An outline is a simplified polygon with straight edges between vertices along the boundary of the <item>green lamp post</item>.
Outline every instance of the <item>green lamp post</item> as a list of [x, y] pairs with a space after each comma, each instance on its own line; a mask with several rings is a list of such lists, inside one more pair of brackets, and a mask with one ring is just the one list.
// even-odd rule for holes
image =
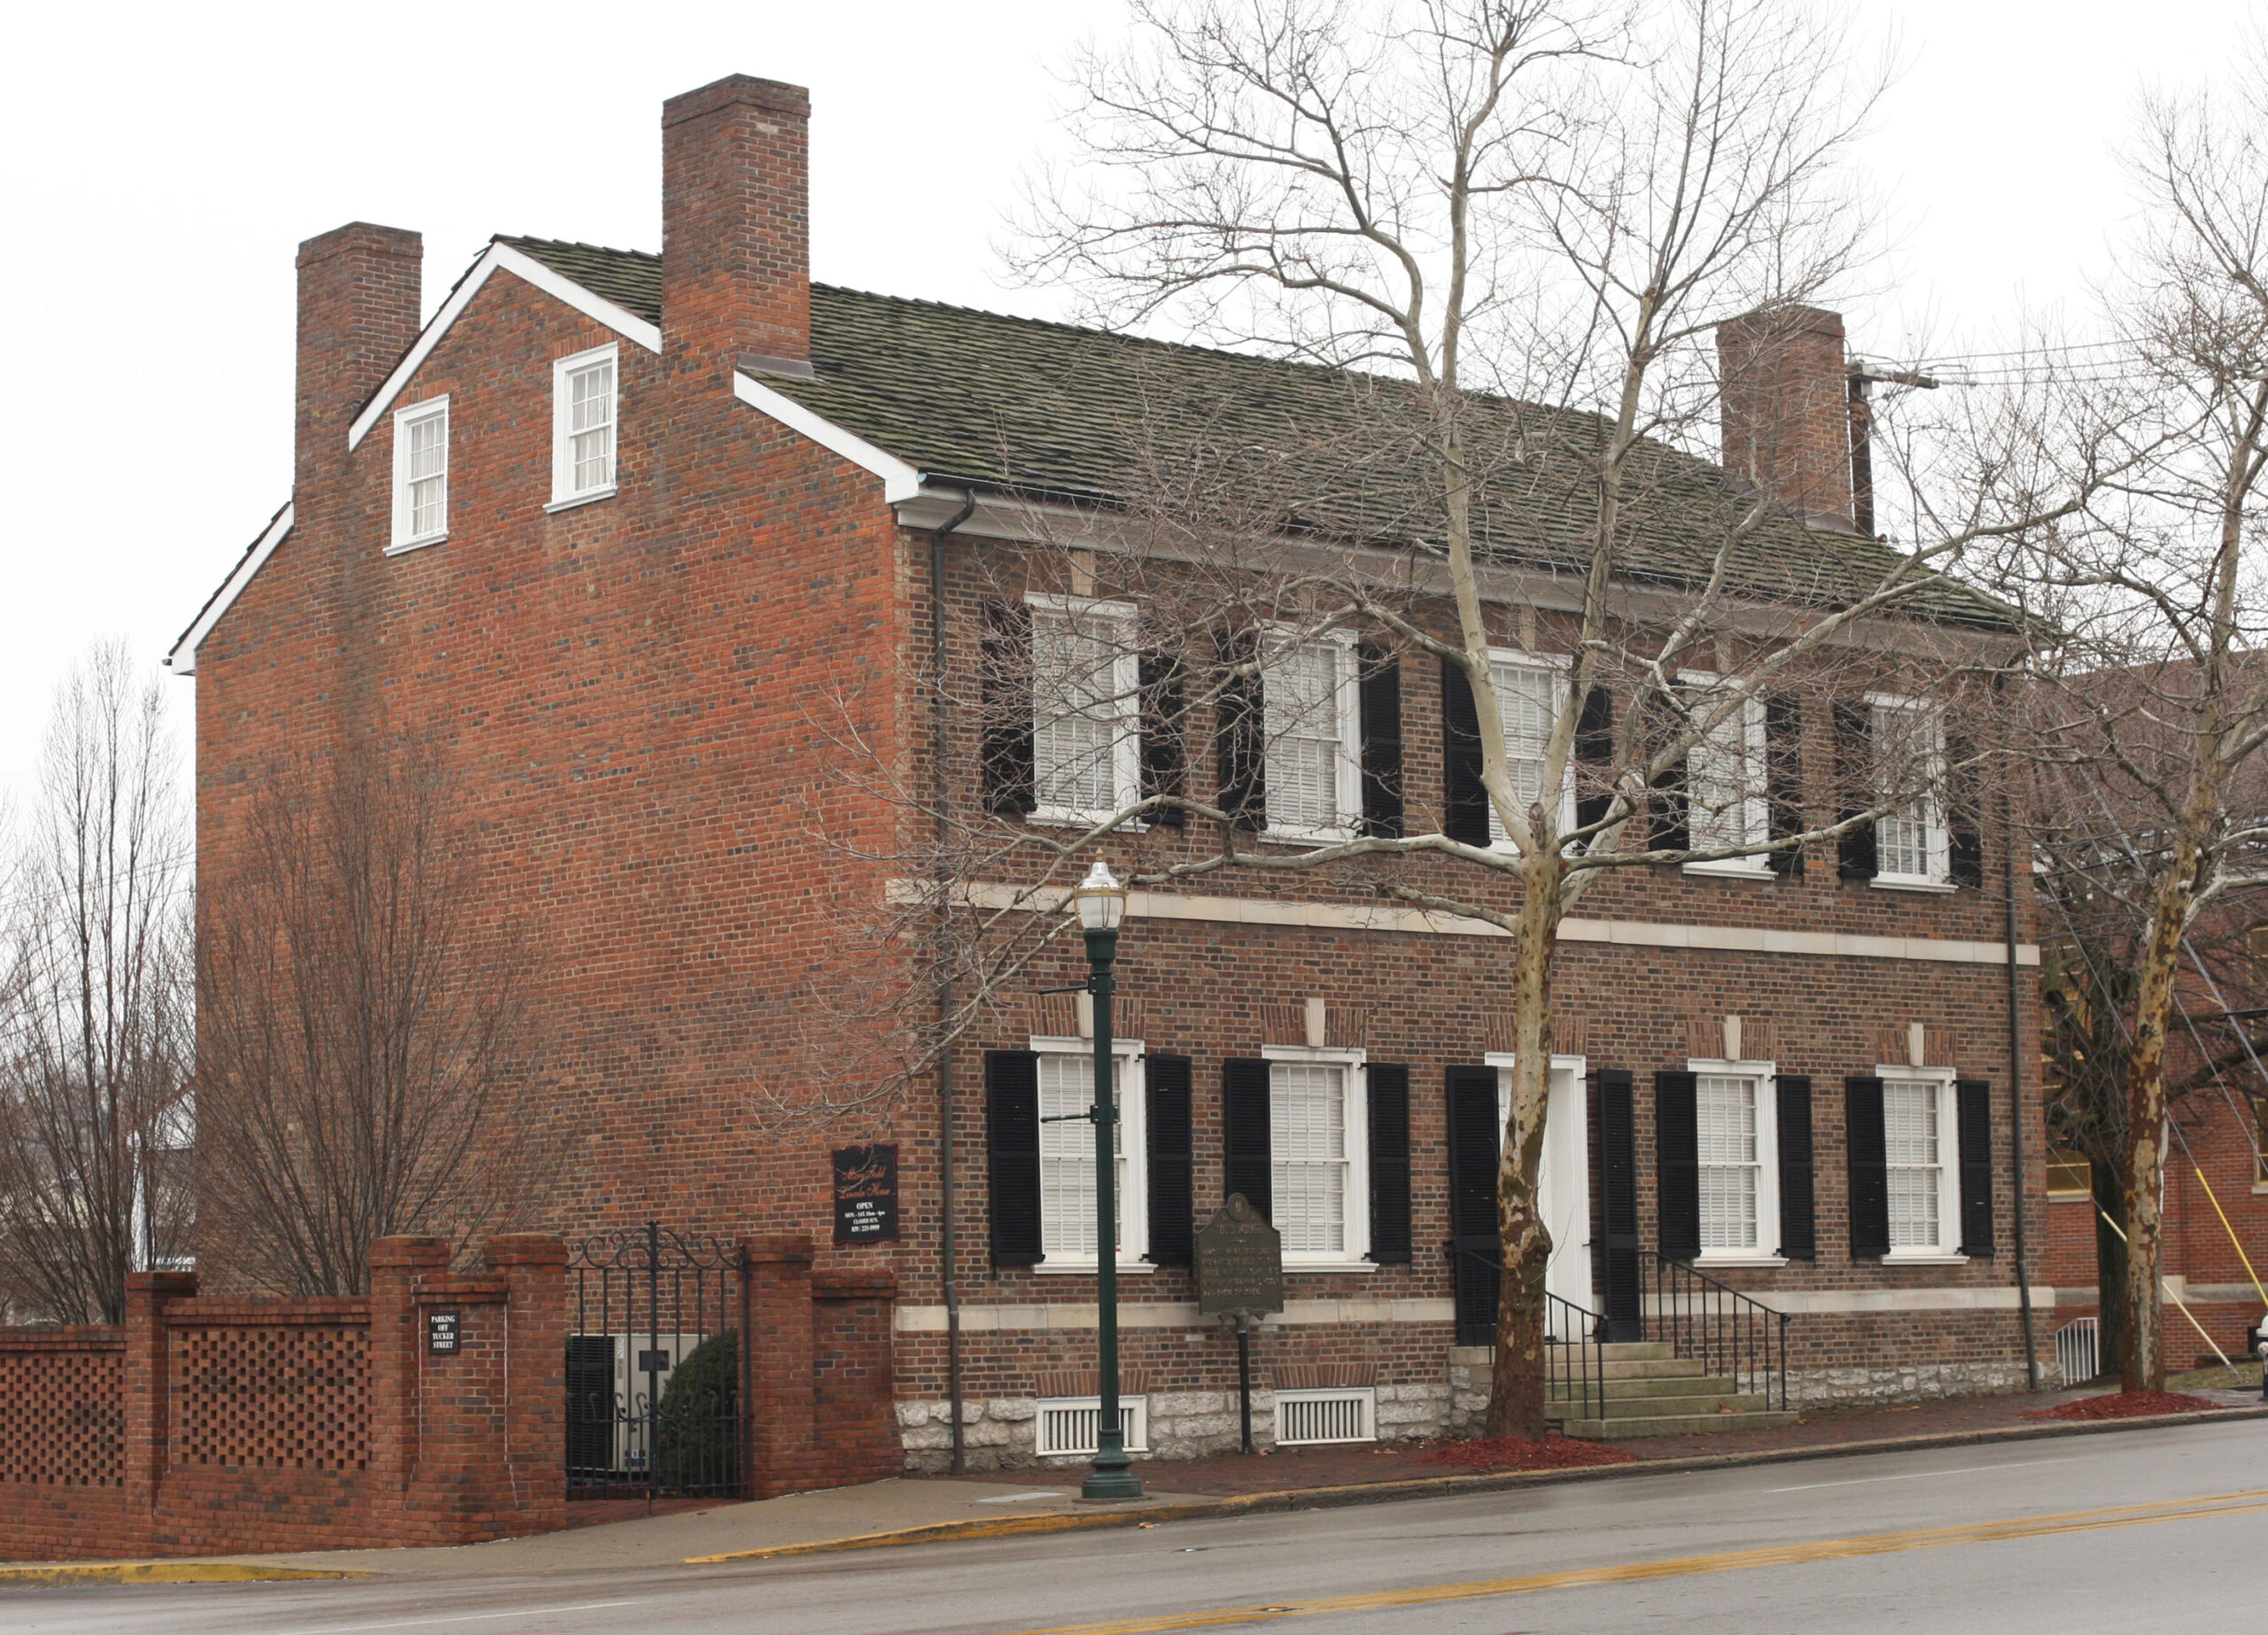
[[1071, 897], [1082, 926], [1091, 967], [1094, 1052], [1094, 1100], [1089, 1114], [1094, 1124], [1098, 1204], [1099, 1407], [1097, 1453], [1080, 1493], [1085, 1500], [1125, 1500], [1144, 1496], [1125, 1450], [1120, 1406], [1115, 1266], [1117, 1242], [1115, 1147], [1117, 1118], [1112, 1038], [1114, 982], [1112, 968], [1126, 901], [1125, 888], [1099, 860]]

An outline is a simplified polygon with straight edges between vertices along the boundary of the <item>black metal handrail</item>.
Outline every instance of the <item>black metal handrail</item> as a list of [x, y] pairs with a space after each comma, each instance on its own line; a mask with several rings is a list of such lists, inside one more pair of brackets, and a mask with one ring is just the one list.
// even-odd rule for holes
[[1702, 1361], [1710, 1374], [1729, 1375], [1736, 1388], [1759, 1381], [1768, 1406], [1775, 1396], [1781, 1411], [1788, 1409], [1787, 1334], [1791, 1316], [1711, 1277], [1688, 1264], [1651, 1251], [1652, 1298], [1642, 1309], [1642, 1327], [1646, 1339], [1669, 1342], [1676, 1357]]
[[[1544, 1368], [1547, 1402], [1565, 1408], [1568, 1417], [1589, 1419], [1603, 1417], [1605, 1399], [1604, 1321], [1599, 1314], [1546, 1290]], [[1443, 1245], [1462, 1288], [1464, 1276], [1479, 1276], [1479, 1292], [1486, 1296], [1487, 1323], [1459, 1321], [1459, 1344], [1493, 1344], [1497, 1278], [1501, 1275], [1501, 1254], [1495, 1245], [1464, 1237]]]

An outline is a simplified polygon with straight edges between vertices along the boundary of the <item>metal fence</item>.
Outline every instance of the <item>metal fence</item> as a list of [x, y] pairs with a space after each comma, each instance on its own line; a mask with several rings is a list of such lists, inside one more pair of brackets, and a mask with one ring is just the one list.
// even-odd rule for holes
[[750, 1391], [748, 1289], [743, 1252], [712, 1237], [680, 1235], [650, 1221], [635, 1231], [593, 1236], [571, 1245], [569, 1260], [565, 1423], [567, 1478], [570, 1499], [644, 1496], [738, 1496], [744, 1478]]
[[2064, 1325], [2054, 1335], [2057, 1360], [2062, 1384], [2068, 1387], [2091, 1382], [2101, 1372], [2099, 1324], [2097, 1317], [2080, 1317]]

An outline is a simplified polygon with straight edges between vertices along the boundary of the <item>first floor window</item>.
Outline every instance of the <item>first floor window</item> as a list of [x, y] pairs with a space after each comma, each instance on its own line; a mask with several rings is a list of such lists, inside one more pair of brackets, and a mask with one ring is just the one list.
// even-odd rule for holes
[[1293, 834], [1328, 835], [1350, 832], [1359, 808], [1356, 772], [1355, 681], [1353, 647], [1335, 639], [1295, 643], [1270, 652], [1264, 663], [1263, 687], [1266, 819], [1268, 829]]
[[[1094, 1124], [1085, 1116], [1093, 1103], [1094, 1065], [1091, 1050], [1042, 1050], [1037, 1059], [1042, 1247], [1046, 1265], [1098, 1261], [1097, 1176]], [[1145, 1247], [1136, 1237], [1141, 1222], [1129, 1220], [1130, 1169], [1141, 1149], [1140, 1092], [1139, 1072], [1129, 1052], [1113, 1055], [1115, 1094], [1121, 1115], [1114, 1146], [1114, 1203], [1118, 1230], [1117, 1258], [1122, 1263]]]
[[1352, 1253], [1350, 1231], [1349, 1065], [1332, 1063], [1278, 1062], [1270, 1067], [1273, 1216], [1285, 1255], [1344, 1259]]
[[1945, 1174], [1941, 1083], [1938, 1081], [1885, 1079], [1884, 1085], [1884, 1127], [1891, 1249], [1937, 1250], [1942, 1246]]
[[1704, 1251], [1754, 1251], [1759, 1248], [1760, 1157], [1759, 1134], [1759, 1081], [1752, 1076], [1703, 1073], [1697, 1076], [1696, 1102], [1698, 1143], [1701, 1245]]
[[439, 539], [447, 533], [449, 462], [447, 399], [441, 398], [400, 411], [395, 415], [393, 542], [398, 546]]
[[1137, 798], [1138, 656], [1133, 646], [1133, 610], [1125, 605], [1035, 598], [1032, 613], [1033, 797], [1041, 814], [1099, 820]]

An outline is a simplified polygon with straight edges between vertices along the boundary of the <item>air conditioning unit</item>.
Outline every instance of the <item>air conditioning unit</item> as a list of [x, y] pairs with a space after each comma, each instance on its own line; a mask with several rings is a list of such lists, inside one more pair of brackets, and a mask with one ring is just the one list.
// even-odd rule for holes
[[1375, 1441], [1375, 1388], [1371, 1387], [1279, 1389], [1276, 1393], [1276, 1445], [1292, 1445]]
[[[1041, 1399], [1038, 1403], [1036, 1452], [1038, 1456], [1091, 1456], [1098, 1450], [1100, 1408], [1099, 1398]], [[1120, 1411], [1124, 1448], [1130, 1452], [1147, 1452], [1146, 1397], [1136, 1396], [1120, 1399]]]
[[679, 1364], [708, 1337], [698, 1334], [574, 1334], [567, 1341], [566, 1443], [571, 1480], [597, 1481], [608, 1477], [644, 1476], [649, 1465], [649, 1401], [657, 1405]]

